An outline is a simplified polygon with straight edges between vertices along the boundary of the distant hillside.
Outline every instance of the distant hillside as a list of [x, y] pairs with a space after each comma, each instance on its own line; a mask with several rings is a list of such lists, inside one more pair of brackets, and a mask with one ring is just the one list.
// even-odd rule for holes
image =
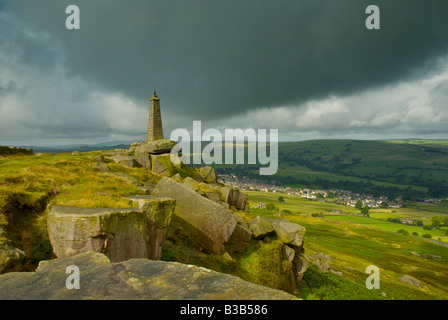
[[231, 172], [286, 185], [299, 185], [308, 187], [335, 188], [350, 190], [355, 192], [394, 197], [402, 196], [411, 199], [448, 196], [448, 141], [436, 140], [413, 140], [412, 144], [403, 140], [385, 141], [341, 140], [314, 140], [298, 142], [279, 143], [279, 170], [275, 176], [258, 176], [258, 166], [217, 166], [219, 173]]
[[[279, 142], [279, 171], [273, 176], [259, 176], [259, 165], [212, 165], [221, 173], [230, 173], [277, 184], [331, 189], [335, 188], [349, 190], [360, 193], [378, 195], [385, 195], [391, 198], [395, 198], [401, 196], [405, 199], [415, 200], [432, 197], [448, 197], [448, 140], [401, 139], [397, 140], [371, 141], [367, 140], [317, 140], [294, 142]], [[100, 150], [129, 149], [129, 144], [121, 141], [90, 145], [70, 145], [54, 147], [33, 147], [35, 153], [64, 153], [76, 151], [85, 152]], [[203, 142], [202, 147], [206, 146], [209, 142]]]
[[75, 151], [82, 152], [89, 152], [99, 150], [108, 150], [123, 149], [127, 149], [130, 147], [130, 143], [98, 143], [100, 144], [87, 145], [83, 145], [79, 144], [75, 145], [48, 146], [34, 146], [28, 147], [33, 149], [37, 153], [67, 153]]
[[33, 155], [34, 152], [33, 149], [29, 149], [14, 147], [4, 146], [0, 146], [0, 156], [17, 155]]

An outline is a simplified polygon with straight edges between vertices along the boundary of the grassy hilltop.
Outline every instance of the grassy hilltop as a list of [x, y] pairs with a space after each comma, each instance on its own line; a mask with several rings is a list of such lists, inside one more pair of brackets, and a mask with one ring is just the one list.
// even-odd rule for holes
[[131, 183], [138, 179], [156, 183], [161, 178], [147, 170], [140, 170], [119, 165], [112, 163], [108, 164], [110, 172], [101, 172], [95, 163], [94, 158], [103, 152], [99, 151], [75, 155], [63, 153], [59, 154], [17, 155], [0, 157], [0, 228], [4, 227], [12, 244], [24, 250], [28, 258], [26, 269], [32, 270], [40, 260], [54, 258], [49, 241], [46, 228], [45, 211], [47, 204], [85, 207], [133, 207], [133, 202], [122, 197], [146, 193]]

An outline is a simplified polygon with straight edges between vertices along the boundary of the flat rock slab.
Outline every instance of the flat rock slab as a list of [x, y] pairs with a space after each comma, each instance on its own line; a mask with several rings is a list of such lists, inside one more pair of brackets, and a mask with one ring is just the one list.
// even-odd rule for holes
[[86, 208], [63, 206], [53, 206], [47, 215], [47, 225], [50, 241], [55, 255], [59, 258], [68, 257], [91, 251], [104, 253], [113, 261], [123, 261], [132, 258], [147, 258], [160, 259], [161, 253], [161, 247], [165, 234], [165, 229], [170, 223], [175, 204], [174, 199], [151, 197], [150, 199], [146, 199], [141, 208]]
[[[212, 271], [204, 268], [173, 262], [156, 261], [147, 259], [134, 259], [112, 264], [104, 254], [90, 252], [71, 257], [41, 262], [35, 272], [8, 273], [0, 276], [0, 300], [142, 300], [288, 300], [293, 300], [298, 298], [283, 291], [273, 289], [254, 284], [233, 276]], [[66, 280], [69, 275], [66, 271], [67, 266], [78, 266], [80, 273], [80, 288], [70, 290], [66, 288]]]
[[141, 153], [154, 154], [170, 153], [171, 149], [177, 144], [173, 141], [168, 139], [158, 139], [160, 140], [156, 140], [147, 142], [140, 142], [133, 144], [132, 145], [129, 151], [129, 152], [137, 154]]
[[211, 253], [219, 254], [223, 248], [224, 244], [228, 241], [234, 230], [237, 223], [237, 220], [234, 214], [216, 203], [202, 196], [188, 187], [172, 179], [164, 177], [159, 182], [153, 192], [156, 196], [168, 197], [176, 200], [176, 206], [173, 217], [173, 222], [175, 222], [197, 240], [200, 245]]
[[141, 209], [133, 208], [120, 209], [108, 208], [84, 208], [76, 207], [54, 206], [48, 214], [47, 223], [50, 241], [55, 255], [60, 258], [72, 256], [81, 253], [92, 251], [105, 253], [114, 261], [120, 261], [129, 259], [134, 257], [146, 258], [148, 237], [147, 232], [147, 224], [145, 215]]

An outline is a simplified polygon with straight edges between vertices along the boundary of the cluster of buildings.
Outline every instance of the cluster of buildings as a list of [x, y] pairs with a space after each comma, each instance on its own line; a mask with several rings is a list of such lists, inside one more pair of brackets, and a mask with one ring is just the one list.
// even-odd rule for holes
[[240, 178], [234, 175], [220, 175], [219, 177], [222, 182], [232, 187], [237, 188], [242, 191], [257, 191], [277, 193], [292, 195], [313, 200], [329, 198], [337, 199], [342, 204], [346, 206], [354, 207], [358, 201], [362, 202], [363, 206], [368, 206], [371, 208], [377, 208], [382, 206], [385, 201], [389, 208], [400, 208], [404, 204], [401, 198], [390, 200], [385, 196], [376, 197], [369, 195], [360, 194], [345, 190], [334, 189], [328, 190], [321, 190], [305, 188], [298, 189], [294, 189], [290, 187], [276, 186], [274, 180], [271, 185], [263, 181], [251, 180], [245, 177]]

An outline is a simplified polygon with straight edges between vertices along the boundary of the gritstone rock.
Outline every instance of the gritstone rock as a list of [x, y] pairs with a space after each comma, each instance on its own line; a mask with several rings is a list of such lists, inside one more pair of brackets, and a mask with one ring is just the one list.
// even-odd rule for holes
[[301, 247], [303, 243], [303, 237], [304, 239], [306, 229], [298, 224], [288, 222], [278, 221], [272, 221], [272, 226], [277, 234], [279, 239], [286, 244], [290, 244], [297, 247]]
[[155, 173], [169, 177], [175, 174], [176, 172], [170, 158], [170, 154], [166, 154], [152, 155], [151, 153], [150, 157], [151, 161], [151, 171]]
[[282, 251], [283, 257], [286, 261], [292, 262], [293, 261], [295, 256], [295, 250], [286, 245], [283, 245]]
[[207, 167], [204, 167], [197, 169], [197, 172], [201, 175], [205, 182], [210, 183], [214, 183], [218, 182], [218, 177], [215, 170], [211, 167], [209, 166], [205, 166]]
[[146, 142], [139, 142], [132, 144], [130, 150], [129, 148], [129, 153], [139, 154], [142, 153], [153, 154], [157, 154], [170, 153], [171, 149], [177, 144], [173, 141], [168, 139], [159, 139], [161, 140], [157, 140]]
[[164, 177], [159, 182], [153, 192], [155, 195], [172, 198], [176, 200], [175, 214], [173, 216], [173, 223], [177, 224], [195, 238], [201, 246], [212, 253], [219, 254], [222, 249], [224, 244], [228, 241], [234, 230], [237, 223], [235, 215], [216, 203], [200, 195], [194, 191], [180, 183], [172, 179]]
[[255, 238], [257, 238], [265, 236], [265, 235], [274, 231], [274, 229], [270, 223], [264, 219], [259, 216], [258, 216], [253, 219], [250, 222], [249, 228]]
[[91, 251], [104, 253], [113, 261], [121, 261], [133, 258], [147, 258], [160, 259], [161, 253], [161, 244], [165, 235], [164, 228], [169, 224], [175, 203], [173, 199], [158, 199], [154, 197], [147, 201], [143, 208], [126, 208], [122, 209], [114, 208], [85, 208], [56, 206], [52, 208], [48, 214], [47, 223], [50, 241], [55, 255], [60, 258], [74, 255]]
[[252, 234], [245, 222], [238, 222], [228, 242], [229, 245], [233, 246], [233, 249], [238, 252], [244, 252], [247, 247], [250, 240], [252, 236]]
[[[146, 259], [133, 259], [112, 264], [104, 254], [90, 252], [67, 258], [41, 262], [35, 272], [8, 273], [0, 276], [0, 300], [7, 300], [25, 299], [30, 300], [79, 300], [83, 299], [96, 300], [219, 300], [290, 300], [298, 298], [285, 292], [257, 285], [243, 280], [237, 277], [212, 271], [204, 268], [173, 262], [158, 261]], [[80, 270], [80, 290], [67, 290], [65, 283], [67, 278], [66, 269], [68, 265], [76, 265]]]

